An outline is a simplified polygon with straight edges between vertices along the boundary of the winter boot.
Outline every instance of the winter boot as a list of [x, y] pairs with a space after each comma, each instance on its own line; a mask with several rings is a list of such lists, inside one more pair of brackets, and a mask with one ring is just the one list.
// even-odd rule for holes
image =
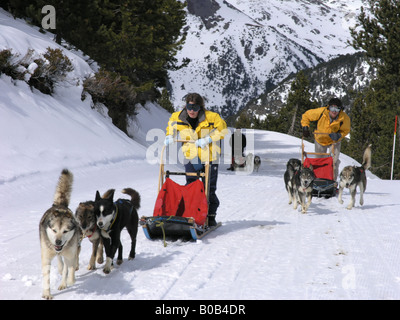
[[216, 217], [216, 214], [209, 214], [208, 217], [208, 226], [211, 227], [216, 226], [217, 224], [215, 217]]

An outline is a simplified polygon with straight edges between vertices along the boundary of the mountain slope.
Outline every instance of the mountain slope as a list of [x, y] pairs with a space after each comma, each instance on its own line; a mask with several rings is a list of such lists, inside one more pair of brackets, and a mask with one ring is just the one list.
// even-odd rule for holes
[[275, 0], [271, 1], [211, 0], [198, 1], [188, 0], [187, 39], [182, 51], [178, 55], [179, 60], [188, 57], [192, 60], [187, 67], [169, 73], [173, 99], [176, 107], [180, 105], [181, 99], [187, 92], [196, 91], [208, 97], [208, 106], [218, 110], [225, 116], [231, 115], [243, 107], [248, 101], [264, 92], [264, 90], [278, 83], [290, 74], [328, 60], [340, 54], [352, 53], [356, 51], [347, 45], [350, 35], [348, 27], [354, 24], [354, 17], [363, 2], [362, 0], [344, 1], [285, 1]]
[[[376, 75], [375, 70], [367, 62], [364, 53], [357, 53], [355, 54], [342, 55], [327, 62], [322, 63], [313, 68], [305, 69], [304, 72], [309, 81], [309, 91], [311, 95], [311, 99], [317, 101], [322, 105], [328, 101], [333, 96], [340, 97], [347, 111], [352, 104], [355, 98], [354, 93], [362, 91]], [[297, 75], [292, 74], [275, 87], [268, 90], [255, 99], [249, 102], [245, 109], [253, 116], [262, 119], [269, 114], [276, 114], [279, 109], [286, 103], [291, 86]]]

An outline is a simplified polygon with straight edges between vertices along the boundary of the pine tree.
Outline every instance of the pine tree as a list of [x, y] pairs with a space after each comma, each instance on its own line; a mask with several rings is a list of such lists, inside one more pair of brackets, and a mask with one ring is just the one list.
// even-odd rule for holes
[[[400, 8], [400, 2], [392, 0], [381, 0], [379, 1], [369, 1], [371, 15], [366, 13], [363, 7], [358, 18], [358, 24], [350, 30], [353, 38], [352, 43], [355, 49], [364, 49], [371, 65], [377, 68], [377, 78], [372, 81], [370, 85], [356, 102], [355, 108], [350, 114], [352, 121], [352, 130], [350, 142], [348, 147], [350, 150], [349, 154], [360, 161], [362, 156], [360, 152], [360, 145], [364, 148], [371, 142], [373, 152], [372, 163], [374, 167], [370, 170], [382, 178], [390, 178], [391, 158], [393, 143], [394, 116], [400, 114]], [[400, 177], [400, 164], [398, 159], [395, 168], [395, 176]], [[396, 159], [400, 158], [400, 152], [396, 152]]]
[[268, 116], [267, 121], [267, 129], [284, 133], [300, 137], [302, 136], [302, 130], [300, 122], [303, 113], [312, 108], [318, 107], [317, 103], [311, 100], [311, 95], [309, 89], [309, 81], [303, 71], [299, 71], [292, 83], [288, 96], [287, 102], [285, 106], [281, 108], [277, 116]]
[[251, 128], [251, 121], [246, 111], [242, 111], [239, 117], [235, 123], [235, 128]]

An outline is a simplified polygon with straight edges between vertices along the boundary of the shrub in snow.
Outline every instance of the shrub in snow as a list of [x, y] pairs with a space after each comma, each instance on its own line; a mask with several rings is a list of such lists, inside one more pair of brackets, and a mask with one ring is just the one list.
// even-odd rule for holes
[[17, 80], [24, 80], [24, 76], [26, 72], [25, 68], [22, 67], [17, 59], [19, 55], [17, 54], [13, 54], [11, 50], [12, 49], [5, 49], [1, 51], [0, 52], [0, 75], [4, 73], [5, 74], [11, 77], [12, 79]]
[[52, 94], [54, 90], [54, 86], [59, 83], [65, 80], [68, 73], [74, 70], [71, 62], [67, 56], [63, 55], [62, 50], [56, 49], [47, 48], [46, 52], [43, 56], [43, 58], [38, 58], [34, 60], [35, 68], [32, 68], [33, 72], [28, 82], [31, 87], [34, 87], [43, 93], [48, 94]]
[[13, 54], [10, 49], [5, 49], [0, 52], [0, 75], [4, 73], [15, 80], [24, 80], [31, 86], [46, 94], [52, 94], [54, 90], [54, 86], [58, 83], [64, 82], [68, 74], [74, 70], [71, 62], [67, 56], [63, 55], [62, 50], [47, 48], [47, 51], [42, 56], [36, 55], [33, 49], [29, 49], [23, 58], [19, 58], [20, 54]]
[[135, 88], [129, 81], [127, 78], [123, 77], [116, 73], [115, 73], [102, 70], [94, 75], [85, 79], [83, 83], [82, 101], [85, 97], [86, 93], [90, 94], [94, 103], [103, 103], [109, 110], [109, 115], [112, 119], [113, 123], [120, 129], [126, 133], [127, 131], [127, 124], [126, 119], [127, 115], [135, 115], [135, 107], [137, 96]]

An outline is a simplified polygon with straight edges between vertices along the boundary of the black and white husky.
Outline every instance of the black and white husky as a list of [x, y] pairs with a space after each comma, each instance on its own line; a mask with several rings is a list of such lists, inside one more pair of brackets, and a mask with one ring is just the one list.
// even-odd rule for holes
[[351, 196], [351, 200], [346, 208], [350, 210], [354, 207], [355, 201], [356, 191], [357, 185], [360, 190], [360, 205], [363, 205], [364, 202], [363, 195], [366, 189], [367, 181], [366, 176], [366, 172], [371, 166], [371, 144], [365, 150], [363, 156], [363, 162], [360, 167], [352, 166], [347, 166], [340, 172], [339, 193], [338, 200], [340, 204], [343, 204], [342, 196], [344, 188], [349, 188]]
[[292, 199], [293, 203], [293, 209], [297, 209], [298, 204], [300, 204], [302, 209], [302, 213], [306, 213], [311, 203], [313, 186], [313, 182], [315, 178], [312, 165], [307, 168], [301, 165], [300, 170], [295, 172], [291, 180], [293, 191]]
[[40, 222], [39, 227], [42, 267], [42, 274], [43, 278], [42, 283], [42, 297], [46, 299], [52, 299], [50, 292], [50, 272], [52, 259], [57, 255], [58, 261], [58, 270], [62, 275], [62, 280], [58, 290], [62, 290], [75, 283], [75, 271], [79, 265], [79, 258], [81, 231], [75, 218], [72, 212], [68, 207], [70, 202], [72, 188], [73, 176], [71, 172], [64, 168], [59, 178], [52, 206], [44, 214]]
[[117, 249], [118, 249], [118, 253], [117, 264], [119, 265], [123, 262], [122, 255], [122, 244], [120, 240], [121, 232], [125, 226], [131, 238], [131, 247], [128, 260], [131, 260], [135, 258], [136, 239], [138, 227], [138, 215], [137, 211], [140, 206], [140, 196], [138, 192], [130, 188], [126, 188], [122, 190], [122, 193], [130, 195], [132, 200], [120, 199], [113, 201], [114, 189], [109, 190], [101, 197], [98, 191], [96, 192], [95, 205], [95, 212], [98, 226], [101, 230], [101, 234], [106, 254], [106, 262], [103, 270], [107, 275], [111, 270], [112, 263]]
[[292, 180], [293, 176], [296, 171], [300, 170], [301, 165], [301, 161], [299, 159], [291, 158], [287, 163], [286, 168], [286, 172], [285, 170], [284, 177], [285, 187], [288, 193], [289, 199], [289, 204], [292, 204], [293, 199], [295, 199], [294, 191], [292, 185]]

